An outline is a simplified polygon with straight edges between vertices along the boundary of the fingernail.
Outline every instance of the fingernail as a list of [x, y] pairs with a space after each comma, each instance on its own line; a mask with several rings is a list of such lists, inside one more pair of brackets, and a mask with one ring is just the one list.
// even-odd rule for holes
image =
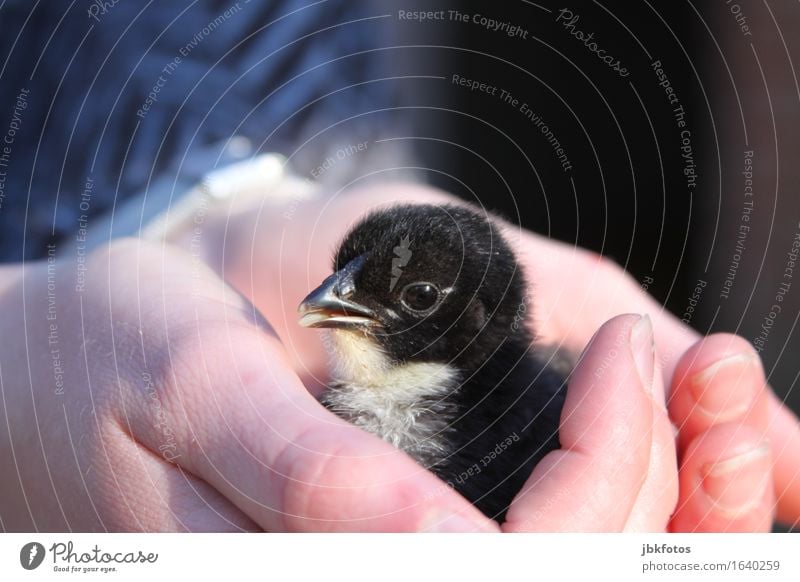
[[730, 517], [734, 517], [746, 513], [759, 504], [764, 497], [765, 489], [769, 485], [771, 472], [770, 449], [767, 444], [762, 443], [748, 451], [726, 459], [705, 465], [702, 471], [702, 487], [717, 510]]
[[484, 533], [497, 531], [488, 522], [477, 522], [466, 518], [457, 513], [436, 513], [422, 522], [427, 525], [419, 531], [434, 533]]
[[749, 410], [759, 387], [759, 378], [753, 376], [759, 374], [757, 357], [755, 354], [741, 353], [719, 360], [693, 376], [690, 380], [690, 390], [699, 409], [719, 422], [733, 420], [741, 416]]
[[638, 374], [644, 388], [648, 393], [652, 393], [654, 372], [655, 350], [652, 325], [649, 315], [644, 314], [635, 324], [632, 328], [630, 334], [630, 346]]

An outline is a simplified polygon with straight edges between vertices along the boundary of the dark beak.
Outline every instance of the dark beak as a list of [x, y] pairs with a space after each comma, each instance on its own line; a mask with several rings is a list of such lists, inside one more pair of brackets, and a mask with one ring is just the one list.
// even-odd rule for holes
[[300, 304], [298, 309], [300, 316], [299, 323], [302, 327], [360, 329], [380, 325], [371, 309], [348, 299], [355, 291], [354, 279], [363, 265], [363, 256], [355, 259], [342, 269], [325, 279], [322, 284], [308, 295]]

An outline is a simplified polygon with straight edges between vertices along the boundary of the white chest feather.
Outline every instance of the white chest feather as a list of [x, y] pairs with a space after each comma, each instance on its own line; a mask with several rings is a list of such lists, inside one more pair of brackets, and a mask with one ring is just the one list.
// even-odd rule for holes
[[393, 365], [372, 340], [358, 333], [338, 330], [331, 332], [336, 353], [336, 363], [332, 373], [333, 382], [323, 396], [323, 403], [332, 411], [358, 426], [380, 437], [414, 457], [423, 464], [429, 464], [446, 456], [445, 437], [452, 419], [452, 406], [445, 397], [457, 388], [457, 373], [453, 368], [444, 364], [428, 363], [413, 363]]

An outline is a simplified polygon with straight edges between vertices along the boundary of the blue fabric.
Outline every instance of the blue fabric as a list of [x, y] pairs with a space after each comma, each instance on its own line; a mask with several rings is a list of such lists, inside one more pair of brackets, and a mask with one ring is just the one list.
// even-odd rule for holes
[[[196, 168], [180, 162], [237, 134], [248, 137], [262, 150], [289, 154], [309, 137], [338, 121], [362, 112], [397, 105], [392, 82], [371, 82], [347, 89], [299, 112], [309, 102], [337, 89], [387, 76], [386, 51], [364, 52], [382, 45], [383, 27], [376, 4], [364, 1], [255, 1], [136, 2], [128, 0], [63, 3], [7, 0], [0, 11], [0, 140], [14, 119], [16, 127], [0, 199], [0, 262], [43, 256], [46, 242], [75, 232], [82, 212], [80, 202], [88, 178], [92, 181], [90, 213], [107, 212], [116, 197], [124, 198], [143, 190], [151, 180], [170, 172], [192, 181], [209, 168]], [[321, 150], [349, 135], [362, 135], [380, 126], [395, 123], [400, 112], [387, 112], [342, 124], [311, 144]], [[26, 108], [15, 111], [16, 97], [27, 89]], [[148, 94], [157, 89], [156, 100], [148, 102]]]

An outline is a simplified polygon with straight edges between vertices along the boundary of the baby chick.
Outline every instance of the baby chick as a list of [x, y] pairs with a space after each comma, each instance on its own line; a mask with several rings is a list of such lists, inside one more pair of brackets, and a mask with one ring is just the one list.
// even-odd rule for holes
[[566, 388], [564, 376], [537, 356], [524, 315], [530, 309], [527, 286], [513, 252], [489, 216], [462, 206], [401, 205], [369, 214], [347, 234], [334, 257], [334, 272], [299, 305], [301, 326], [330, 328], [335, 355], [330, 384], [320, 399], [332, 412], [400, 448], [447, 482], [488, 516], [502, 522], [510, 504], [539, 460], [548, 452], [559, 447], [558, 426]]

